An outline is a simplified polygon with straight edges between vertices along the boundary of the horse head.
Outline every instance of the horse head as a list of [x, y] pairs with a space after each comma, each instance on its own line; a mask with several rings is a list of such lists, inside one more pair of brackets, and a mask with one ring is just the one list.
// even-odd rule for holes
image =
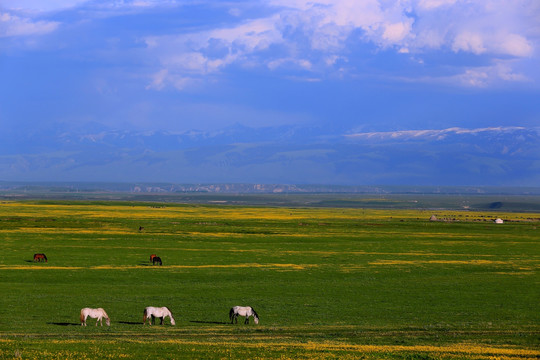
[[259, 317], [256, 311], [252, 308], [251, 309], [254, 320], [254, 323], [257, 324], [259, 323]]

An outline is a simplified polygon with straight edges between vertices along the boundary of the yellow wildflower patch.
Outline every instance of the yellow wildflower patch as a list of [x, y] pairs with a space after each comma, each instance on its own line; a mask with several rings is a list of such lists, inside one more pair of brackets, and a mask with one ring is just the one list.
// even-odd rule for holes
[[77, 228], [56, 228], [30, 227], [22, 227], [15, 229], [4, 229], [0, 230], [0, 233], [29, 233], [46, 234], [110, 234], [117, 235], [128, 234], [132, 234], [135, 232], [131, 229], [113, 228], [99, 228], [95, 229]]
[[246, 263], [244, 264], [216, 264], [194, 265], [179, 265], [157, 266], [135, 265], [101, 265], [85, 267], [69, 266], [51, 266], [45, 265], [41, 266], [35, 265], [0, 265], [0, 270], [41, 270], [45, 269], [50, 270], [78, 270], [82, 269], [99, 270], [117, 270], [140, 269], [154, 270], [161, 269], [191, 269], [214, 268], [262, 268], [274, 270], [304, 270], [320, 266], [316, 264], [298, 264], [272, 263], [268, 264], [250, 263]]
[[[400, 219], [410, 219], [429, 218], [431, 212], [415, 210], [369, 210], [350, 208], [335, 209], [331, 208], [264, 208], [264, 211], [257, 207], [200, 206], [186, 206], [158, 207], [123, 205], [93, 205], [89, 207], [83, 204], [78, 205], [15, 203], [17, 202], [0, 204], [0, 213], [12, 214], [15, 207], [18, 216], [38, 218], [71, 217], [99, 218], [152, 219], [209, 219], [213, 221], [217, 219], [240, 220], [263, 220], [290, 221], [318, 219], [316, 220], [327, 221], [334, 219], [356, 219], [367, 222], [371, 219], [383, 220]], [[482, 220], [500, 217], [507, 219], [524, 219], [537, 216], [537, 214], [488, 212], [470, 212], [448, 211], [438, 217], [457, 219], [464, 221]]]
[[171, 339], [150, 339], [129, 338], [121, 340], [126, 342], [144, 344], [152, 343], [163, 344], [172, 344], [211, 347], [219, 346], [221, 348], [258, 348], [272, 350], [280, 349], [285, 350], [301, 349], [307, 351], [351, 352], [358, 354], [377, 353], [381, 354], [388, 353], [426, 353], [438, 356], [450, 357], [453, 356], [463, 356], [483, 359], [506, 358], [532, 359], [540, 357], [540, 350], [526, 349], [510, 346], [492, 346], [477, 344], [463, 343], [443, 345], [377, 345], [351, 344], [335, 342], [305, 342], [247, 341], [239, 341], [233, 337], [228, 341], [220, 341], [194, 340], [177, 338]]
[[83, 269], [83, 267], [63, 266], [54, 266], [44, 265], [40, 264], [42, 265], [0, 265], [0, 270], [55, 270], [76, 270]]
[[[314, 341], [304, 342], [292, 341], [288, 342], [278, 341], [240, 341], [231, 335], [231, 340], [224, 341], [196, 340], [176, 337], [163, 339], [158, 338], [136, 337], [121, 338], [109, 340], [105, 339], [52, 339], [46, 341], [57, 344], [78, 344], [82, 343], [91, 344], [109, 343], [107, 344], [129, 343], [150, 344], [148, 343], [202, 346], [217, 346], [231, 348], [239, 347], [248, 348], [265, 348], [269, 349], [284, 348], [301, 348], [307, 350], [319, 351], [323, 350], [332, 351], [346, 351], [360, 353], [425, 353], [445, 355], [478, 356], [489, 358], [499, 357], [536, 358], [540, 357], [540, 350], [534, 349], [520, 348], [516, 346], [495, 346], [471, 343], [463, 343], [436, 345], [381, 345], [353, 344], [329, 341], [316, 342]], [[250, 334], [251, 338], [257, 334]]]
[[[421, 259], [411, 260], [404, 260], [392, 259], [390, 260], [380, 260], [374, 261], [367, 263], [370, 265], [429, 265], [433, 264], [438, 265], [460, 265], [501, 266], [509, 266], [514, 267], [519, 266], [518, 261], [487, 260], [483, 259], [459, 260], [425, 260]], [[540, 263], [540, 261], [534, 261], [537, 268]]]

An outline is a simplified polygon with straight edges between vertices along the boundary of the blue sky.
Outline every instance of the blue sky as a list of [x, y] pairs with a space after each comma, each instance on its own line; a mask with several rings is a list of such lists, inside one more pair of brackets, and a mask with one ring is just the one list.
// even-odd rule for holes
[[540, 122], [540, 3], [535, 0], [414, 0], [406, 1], [374, 0], [355, 1], [349, 0], [190, 1], [172, 0], [97, 1], [71, 0], [0, 0], [0, 64], [1, 88], [0, 121], [3, 127], [40, 127], [58, 123], [77, 126], [94, 122], [118, 129], [186, 131], [191, 129], [208, 130], [237, 123], [256, 127], [298, 123], [332, 127], [344, 131], [371, 130], [442, 129], [453, 126], [472, 128], [490, 126], [537, 126]]
[[439, 130], [457, 127], [472, 129], [513, 126], [539, 130], [540, 124], [540, 1], [534, 0], [280, 0], [254, 1], [159, 0], [0, 0], [0, 126], [17, 148], [25, 149], [23, 133], [39, 134], [49, 129], [95, 131], [110, 130], [184, 132], [193, 130], [210, 131], [240, 125], [256, 128], [296, 125], [334, 134], [420, 130]]

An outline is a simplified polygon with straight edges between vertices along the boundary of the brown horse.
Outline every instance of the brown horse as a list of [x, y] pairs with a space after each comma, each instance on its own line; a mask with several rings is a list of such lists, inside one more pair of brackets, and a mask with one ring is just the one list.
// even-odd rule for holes
[[35, 253], [34, 256], [33, 261], [36, 262], [48, 262], [48, 260], [45, 254], [41, 253]]
[[162, 261], [160, 257], [156, 256], [155, 256], [152, 261], [154, 266], [155, 265], [157, 264], [161, 266], [162, 265]]
[[158, 256], [155, 254], [151, 254], [150, 257], [150, 262], [153, 262], [153, 259]]

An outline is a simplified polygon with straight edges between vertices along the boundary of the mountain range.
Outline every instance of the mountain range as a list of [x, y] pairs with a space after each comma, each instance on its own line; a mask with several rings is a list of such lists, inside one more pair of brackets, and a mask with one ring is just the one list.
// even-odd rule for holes
[[191, 131], [176, 133], [161, 131], [146, 132], [108, 129], [98, 126], [71, 128], [60, 126], [33, 131], [5, 132], [0, 136], [0, 181], [89, 181], [205, 183], [317, 184], [356, 185], [382, 184], [387, 185], [435, 185], [538, 186], [540, 182], [540, 134], [537, 128], [511, 127], [498, 127], [475, 129], [456, 128], [378, 132], [334, 131], [314, 127], [288, 126], [256, 128], [237, 125], [213, 131]]

